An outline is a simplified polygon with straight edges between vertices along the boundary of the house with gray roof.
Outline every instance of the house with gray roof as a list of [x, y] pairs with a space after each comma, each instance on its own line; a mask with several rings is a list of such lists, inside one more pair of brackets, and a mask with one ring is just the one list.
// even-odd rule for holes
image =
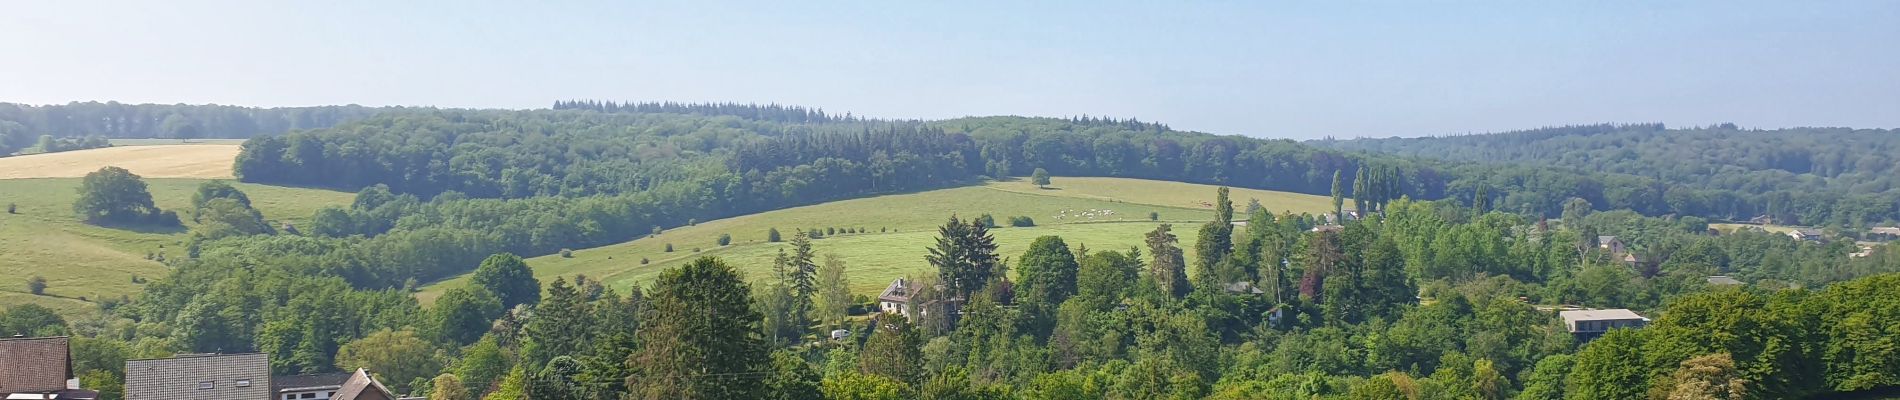
[[131, 360], [126, 361], [124, 400], [190, 400], [207, 399], [230, 400], [274, 400], [268, 355], [260, 353], [244, 354], [188, 354], [171, 358]]

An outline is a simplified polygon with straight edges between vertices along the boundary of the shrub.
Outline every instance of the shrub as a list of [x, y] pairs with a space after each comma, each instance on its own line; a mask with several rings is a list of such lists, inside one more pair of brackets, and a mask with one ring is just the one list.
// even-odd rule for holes
[[645, 265], [650, 263], [650, 259], [644, 257], [640, 259], [640, 263], [641, 265]]
[[47, 287], [47, 282], [45, 278], [41, 276], [33, 276], [27, 280], [27, 287], [30, 293], [34, 295], [44, 295], [45, 290]]
[[573, 257], [571, 249], [564, 248], [559, 251], [560, 256], [563, 258], [571, 258]]
[[657, 236], [663, 233], [663, 228], [657, 225], [652, 227], [651, 234], [653, 236]]
[[688, 224], [690, 226], [696, 226], [698, 222], [696, 218], [692, 219], [689, 219]]
[[836, 228], [826, 228], [825, 231], [825, 235], [829, 236], [831, 235], [835, 235], [837, 232]]
[[14, 203], [9, 203], [7, 206], [7, 213], [10, 214], [17, 214], [17, 205]]
[[728, 234], [721, 234], [716, 241], [719, 246], [728, 246], [731, 242], [731, 236]]
[[669, 253], [674, 251], [673, 245], [670, 243], [666, 243], [664, 248], [664, 252], [669, 252]]
[[993, 216], [986, 213], [976, 218], [975, 221], [978, 222], [987, 227], [992, 227], [990, 228], [998, 227]]
[[702, 250], [702, 249], [698, 247], [695, 247], [691, 250], [695, 253], [701, 252]]
[[1158, 212], [1152, 211], [1151, 211], [1148, 216], [1151, 221], [1158, 221], [1159, 216]]
[[769, 229], [767, 233], [767, 238], [768, 242], [780, 242], [782, 239], [781, 234], [775, 227]]
[[1008, 219], [1010, 226], [1015, 227], [1031, 227], [1035, 226], [1032, 218], [1028, 216], [1015, 216]]

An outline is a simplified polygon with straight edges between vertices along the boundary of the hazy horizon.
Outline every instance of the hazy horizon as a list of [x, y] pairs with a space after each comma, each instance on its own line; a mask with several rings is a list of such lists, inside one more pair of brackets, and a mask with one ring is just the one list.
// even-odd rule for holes
[[295, 4], [197, 1], [177, 3], [16, 3], [0, 19], [0, 51], [16, 57], [0, 66], [0, 102], [59, 104], [75, 101], [216, 104], [268, 107], [355, 104], [477, 108], [546, 108], [557, 100], [777, 103], [880, 118], [931, 119], [995, 115], [1132, 117], [1193, 131], [1298, 139], [1441, 135], [1506, 131], [1568, 124], [1661, 122], [1674, 127], [1730, 122], [1752, 128], [1831, 126], [1862, 128], [1900, 128], [1900, 56], [1900, 3], [1867, 1], [1805, 4], [1758, 3], [1420, 4], [909, 4], [878, 7], [826, 4], [623, 4], [607, 2], [548, 4], [375, 3]]

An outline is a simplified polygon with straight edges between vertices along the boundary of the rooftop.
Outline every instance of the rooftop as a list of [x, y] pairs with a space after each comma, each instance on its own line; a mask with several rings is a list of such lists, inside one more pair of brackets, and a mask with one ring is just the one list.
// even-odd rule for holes
[[67, 382], [71, 375], [69, 355], [69, 338], [63, 337], [20, 338], [0, 339], [0, 394], [15, 393], [36, 393], [53, 392], [68, 389]]
[[1639, 315], [1628, 309], [1598, 309], [1596, 310], [1582, 310], [1560, 311], [1558, 315], [1567, 323], [1573, 323], [1577, 321], [1624, 320], [1642, 320], [1646, 321], [1649, 319]]
[[903, 303], [908, 302], [910, 297], [914, 295], [914, 291], [909, 281], [904, 278], [898, 278], [891, 282], [887, 287], [879, 296], [879, 300]]
[[175, 358], [131, 360], [126, 361], [124, 400], [166, 400], [212, 398], [223, 399], [272, 399], [270, 368], [268, 355], [259, 353], [244, 354], [199, 354], [181, 355]]

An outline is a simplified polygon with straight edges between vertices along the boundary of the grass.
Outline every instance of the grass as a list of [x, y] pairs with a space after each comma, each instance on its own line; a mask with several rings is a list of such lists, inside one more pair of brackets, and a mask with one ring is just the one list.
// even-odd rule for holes
[[[91, 300], [137, 294], [140, 285], [132, 282], [132, 276], [155, 280], [167, 273], [164, 264], [144, 258], [147, 253], [162, 253], [169, 257], [182, 257], [188, 232], [180, 229], [129, 229], [94, 226], [80, 222], [71, 209], [81, 180], [76, 178], [0, 179], [0, 202], [17, 204], [17, 214], [0, 214], [0, 278], [0, 308], [28, 302], [44, 305], [69, 314], [93, 311]], [[268, 219], [301, 224], [319, 208], [328, 205], [346, 205], [354, 198], [352, 193], [313, 189], [232, 183], [250, 197], [255, 205]], [[203, 179], [145, 179], [158, 207], [179, 212], [189, 227], [189, 199]], [[44, 276], [48, 281], [47, 296], [28, 295], [25, 280], [32, 276]]]
[[23, 155], [0, 158], [0, 179], [81, 177], [106, 166], [118, 166], [147, 178], [193, 178], [214, 179], [231, 177], [234, 160], [241, 146], [233, 144], [170, 144], [159, 145], [122, 146], [51, 153]]
[[[788, 241], [796, 229], [835, 227], [865, 228], [867, 233], [830, 236], [813, 242], [818, 255], [837, 254], [845, 259], [853, 293], [876, 295], [892, 278], [930, 272], [923, 258], [936, 236], [935, 230], [953, 213], [967, 219], [987, 212], [1003, 225], [1011, 215], [1033, 217], [1038, 226], [993, 228], [1001, 256], [1018, 259], [1030, 241], [1039, 236], [1058, 235], [1072, 247], [1119, 250], [1142, 245], [1143, 235], [1161, 223], [1173, 223], [1175, 234], [1190, 257], [1199, 225], [1213, 218], [1211, 206], [1216, 186], [1133, 179], [1058, 177], [1049, 189], [1041, 189], [1020, 180], [967, 187], [839, 201], [724, 219], [671, 229], [657, 236], [596, 248], [575, 250], [571, 259], [555, 255], [532, 258], [527, 261], [544, 284], [558, 276], [570, 279], [581, 273], [622, 290], [650, 282], [662, 271], [703, 256], [719, 256], [755, 280], [770, 277], [773, 257], [789, 244], [766, 242], [767, 230], [776, 227]], [[1265, 206], [1276, 211], [1319, 212], [1332, 208], [1329, 197], [1265, 191], [1236, 189], [1232, 196], [1243, 210], [1247, 198], [1259, 198]], [[466, 276], [426, 285], [417, 298], [428, 304], [445, 289], [466, 285]], [[720, 234], [732, 234], [734, 244], [721, 247], [715, 243]], [[1159, 213], [1160, 222], [1148, 221], [1149, 211]], [[674, 252], [663, 251], [667, 243], [674, 244]]]

